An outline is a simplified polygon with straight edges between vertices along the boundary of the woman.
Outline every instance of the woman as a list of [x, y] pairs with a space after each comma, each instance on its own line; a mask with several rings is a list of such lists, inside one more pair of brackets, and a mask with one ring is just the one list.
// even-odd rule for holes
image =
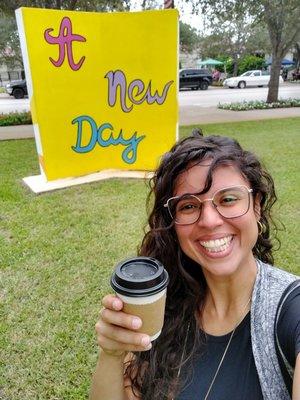
[[[170, 276], [164, 326], [160, 337], [151, 344], [148, 336], [134, 331], [143, 324], [138, 318], [122, 313], [122, 301], [113, 295], [105, 296], [96, 329], [100, 348], [99, 359], [93, 379], [91, 394], [91, 400], [170, 400], [244, 400], [282, 400], [290, 398], [290, 392], [295, 400], [300, 400], [300, 285], [294, 276], [271, 266], [273, 262], [270, 228], [272, 223], [270, 212], [276, 198], [273, 181], [254, 154], [243, 150], [236, 141], [226, 137], [212, 136], [204, 137], [198, 129], [191, 137], [181, 140], [163, 158], [153, 179], [152, 191], [154, 203], [149, 219], [149, 229], [142, 243], [140, 254], [155, 257], [163, 263]], [[278, 304], [284, 293], [285, 299], [277, 313]], [[289, 374], [289, 369], [295, 369], [293, 381]]]

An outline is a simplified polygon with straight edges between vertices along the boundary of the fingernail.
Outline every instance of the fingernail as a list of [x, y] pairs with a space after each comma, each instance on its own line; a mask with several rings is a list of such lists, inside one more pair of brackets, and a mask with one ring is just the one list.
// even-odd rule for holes
[[141, 320], [138, 318], [133, 318], [132, 321], [132, 327], [135, 329], [139, 328], [141, 325]]
[[151, 343], [150, 337], [148, 336], [144, 336], [141, 341], [142, 346], [146, 347], [150, 345], [149, 344]]

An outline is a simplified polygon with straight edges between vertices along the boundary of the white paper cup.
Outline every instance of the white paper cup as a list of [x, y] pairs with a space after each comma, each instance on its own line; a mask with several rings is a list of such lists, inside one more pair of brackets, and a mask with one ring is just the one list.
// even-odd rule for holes
[[142, 321], [142, 327], [136, 331], [148, 334], [153, 342], [160, 334], [163, 326], [167, 287], [169, 280], [168, 274], [160, 262], [150, 257], [135, 257], [121, 262], [116, 267], [111, 279], [111, 285], [117, 295], [124, 303], [123, 311], [129, 314], [139, 317]]

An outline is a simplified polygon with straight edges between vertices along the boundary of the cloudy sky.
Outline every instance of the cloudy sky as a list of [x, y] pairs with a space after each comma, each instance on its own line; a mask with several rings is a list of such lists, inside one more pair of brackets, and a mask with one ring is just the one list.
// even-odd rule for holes
[[[192, 9], [191, 5], [190, 5], [183, 0], [175, 0], [175, 7], [179, 10], [180, 14], [180, 18], [182, 22], [187, 23], [198, 30], [202, 28], [202, 25], [201, 16], [192, 15]], [[134, 0], [136, 1], [132, 1], [132, 9], [135, 10], [140, 10], [142, 1], [140, 0]], [[162, 4], [163, 4], [163, 0], [160, 0]]]

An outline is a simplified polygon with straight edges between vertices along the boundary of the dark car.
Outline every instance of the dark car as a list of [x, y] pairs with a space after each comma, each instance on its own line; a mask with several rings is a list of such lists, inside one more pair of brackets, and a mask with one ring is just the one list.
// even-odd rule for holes
[[185, 89], [189, 88], [193, 90], [198, 89], [203, 90], [207, 90], [209, 85], [211, 85], [213, 80], [212, 74], [206, 69], [181, 69], [179, 72], [179, 89], [181, 89], [185, 88]]
[[28, 95], [27, 89], [26, 80], [21, 80], [17, 81], [13, 81], [10, 83], [6, 85], [6, 91], [9, 95], [13, 96], [17, 99], [21, 99], [24, 98], [25, 95]]

